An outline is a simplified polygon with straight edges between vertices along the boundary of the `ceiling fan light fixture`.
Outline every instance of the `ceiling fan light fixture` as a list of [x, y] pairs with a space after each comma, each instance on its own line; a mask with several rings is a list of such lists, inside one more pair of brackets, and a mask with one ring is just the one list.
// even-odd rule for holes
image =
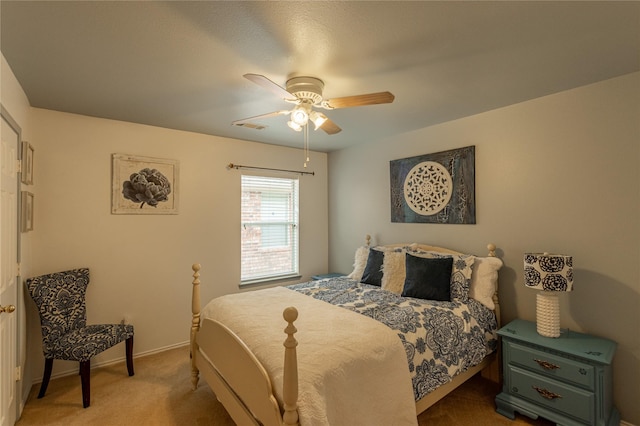
[[314, 130], [316, 130], [322, 126], [327, 120], [328, 118], [322, 114], [319, 113], [315, 111], [311, 111], [309, 115], [309, 119], [313, 122], [315, 126]]
[[289, 127], [295, 131], [299, 132], [302, 130], [302, 126], [293, 121], [288, 121], [287, 124]]
[[309, 113], [305, 107], [303, 106], [299, 106], [295, 108], [294, 108], [291, 113], [291, 121], [295, 123], [299, 126], [303, 126], [306, 125], [309, 119]]

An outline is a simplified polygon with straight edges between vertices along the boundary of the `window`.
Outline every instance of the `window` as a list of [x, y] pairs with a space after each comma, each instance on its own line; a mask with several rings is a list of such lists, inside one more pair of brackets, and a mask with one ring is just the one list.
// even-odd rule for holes
[[241, 218], [241, 284], [295, 276], [299, 274], [298, 261], [298, 179], [246, 175], [242, 175]]

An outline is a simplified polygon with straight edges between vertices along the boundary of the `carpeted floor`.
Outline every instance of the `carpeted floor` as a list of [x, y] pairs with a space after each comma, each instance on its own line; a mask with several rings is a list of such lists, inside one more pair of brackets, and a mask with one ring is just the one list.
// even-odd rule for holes
[[[125, 362], [92, 370], [91, 383], [91, 406], [83, 410], [79, 376], [69, 376], [50, 381], [45, 398], [37, 399], [39, 384], [33, 387], [21, 417], [15, 426], [46, 425], [87, 425], [98, 426], [151, 425], [156, 426], [195, 425], [233, 426], [233, 422], [203, 380], [196, 391], [191, 390], [188, 346], [135, 359], [135, 376], [127, 377]], [[554, 424], [541, 419], [535, 421], [519, 415], [514, 422], [495, 412], [494, 398], [499, 390], [497, 385], [476, 376], [457, 389], [418, 417], [419, 425], [440, 426], [466, 425], [489, 426], [550, 425]]]

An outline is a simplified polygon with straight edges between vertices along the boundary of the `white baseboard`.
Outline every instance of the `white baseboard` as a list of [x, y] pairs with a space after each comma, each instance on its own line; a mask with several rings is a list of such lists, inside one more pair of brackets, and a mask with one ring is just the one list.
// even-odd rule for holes
[[[133, 356], [134, 360], [135, 359], [143, 357], [182, 347], [189, 345], [190, 341], [185, 341], [187, 342], [183, 342], [159, 348], [138, 353]], [[125, 361], [127, 357], [123, 356], [114, 359], [97, 363], [94, 365], [92, 362], [91, 369], [110, 365]], [[52, 374], [51, 379], [54, 379], [71, 375], [78, 375], [78, 368], [63, 371]], [[44, 377], [40, 377], [33, 380], [32, 385], [37, 384], [42, 382], [43, 378]]]

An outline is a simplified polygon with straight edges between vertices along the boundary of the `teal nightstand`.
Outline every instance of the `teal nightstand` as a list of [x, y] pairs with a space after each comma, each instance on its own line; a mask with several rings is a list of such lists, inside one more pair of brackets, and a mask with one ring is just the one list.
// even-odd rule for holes
[[613, 341], [571, 331], [564, 332], [559, 338], [551, 338], [542, 336], [537, 333], [535, 323], [516, 319], [497, 331], [502, 338], [503, 391], [496, 397], [497, 412], [514, 420], [516, 411], [534, 419], [542, 417], [565, 426], [591, 425], [596, 426], [618, 426], [620, 422], [620, 414], [613, 405], [612, 390], [612, 362], [617, 345]]
[[312, 280], [319, 280], [328, 278], [332, 278], [344, 276], [346, 274], [338, 273], [329, 273], [325, 274], [320, 274], [312, 276]]

